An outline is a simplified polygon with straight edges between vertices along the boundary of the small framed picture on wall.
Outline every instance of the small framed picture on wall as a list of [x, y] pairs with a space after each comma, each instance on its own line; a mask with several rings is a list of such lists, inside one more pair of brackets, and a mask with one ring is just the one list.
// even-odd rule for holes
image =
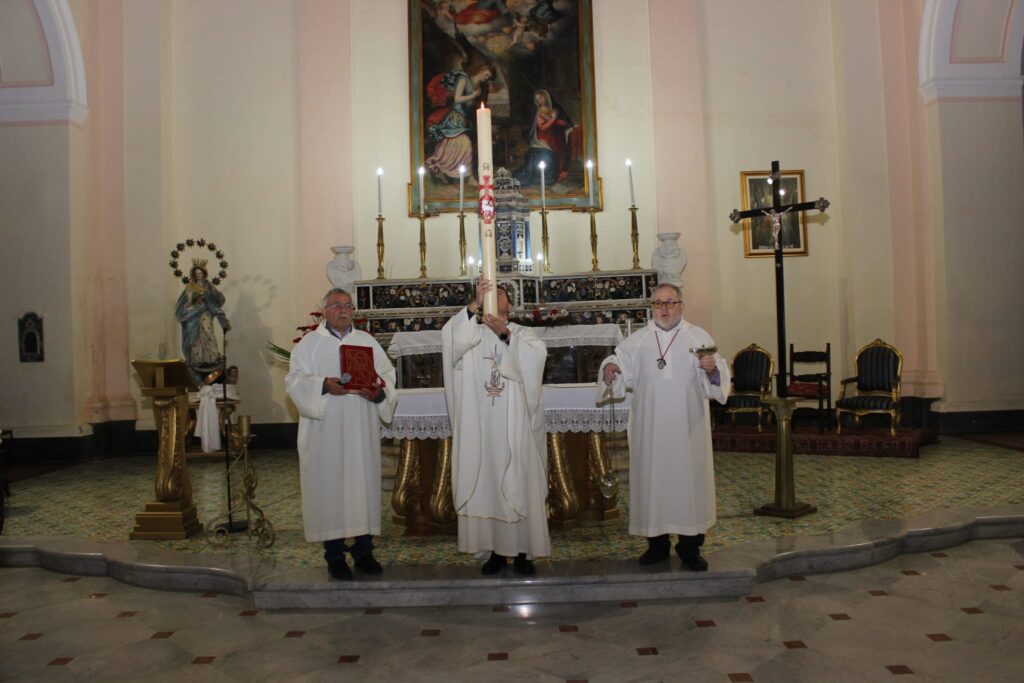
[[[773, 257], [775, 249], [775, 237], [771, 220], [768, 215], [743, 220], [744, 257]], [[768, 181], [771, 171], [742, 171], [741, 176], [742, 210], [762, 208], [766, 210], [772, 207], [772, 186]], [[808, 256], [806, 213], [800, 212], [782, 214], [782, 228], [779, 236], [784, 256]], [[781, 175], [782, 206], [804, 202], [804, 170], [782, 170]]]

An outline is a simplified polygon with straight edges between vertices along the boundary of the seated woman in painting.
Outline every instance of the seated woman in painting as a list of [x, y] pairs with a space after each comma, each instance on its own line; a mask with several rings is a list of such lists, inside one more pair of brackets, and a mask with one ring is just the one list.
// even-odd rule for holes
[[570, 161], [578, 156], [577, 128], [562, 108], [555, 105], [548, 90], [539, 89], [534, 92], [535, 115], [531, 125], [529, 149], [526, 161], [515, 175], [523, 184], [539, 183], [541, 170], [537, 167], [542, 160], [545, 164], [544, 175], [545, 183], [549, 185], [566, 178]]

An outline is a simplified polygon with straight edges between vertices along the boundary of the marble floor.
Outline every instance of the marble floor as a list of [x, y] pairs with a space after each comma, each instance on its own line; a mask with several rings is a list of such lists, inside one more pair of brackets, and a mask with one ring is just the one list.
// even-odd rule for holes
[[570, 604], [351, 609], [295, 612], [255, 610], [249, 598], [214, 593], [153, 591], [129, 586], [107, 577], [71, 576], [31, 567], [0, 569], [0, 680], [66, 680], [229, 681], [286, 680], [445, 681], [874, 681], [905, 680], [954, 681], [1019, 681], [1024, 664], [1024, 539], [974, 541], [941, 551], [902, 555], [890, 561], [853, 571], [779, 578], [756, 586], [753, 593], [740, 597]]

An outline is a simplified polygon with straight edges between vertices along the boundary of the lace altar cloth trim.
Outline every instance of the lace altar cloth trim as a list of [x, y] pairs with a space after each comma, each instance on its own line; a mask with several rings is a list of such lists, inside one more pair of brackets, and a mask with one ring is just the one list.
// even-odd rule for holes
[[[546, 428], [549, 433], [579, 432], [583, 433], [625, 431], [628, 425], [630, 402], [629, 398], [612, 406], [597, 407], [594, 403], [595, 385], [591, 384], [545, 386], [543, 396]], [[443, 390], [438, 388], [400, 390], [396, 415], [390, 425], [382, 425], [381, 434], [383, 438], [440, 439], [451, 437], [451, 433]]]
[[[546, 432], [551, 433], [568, 433], [621, 432], [627, 430], [629, 409], [596, 408], [587, 410], [545, 410]], [[390, 425], [382, 426], [381, 433], [382, 438], [419, 439], [445, 439], [452, 435], [447, 415], [421, 415], [419, 416], [396, 416]]]
[[[533, 328], [549, 348], [577, 346], [616, 346], [622, 341], [623, 337], [618, 325], [605, 323], [597, 325], [569, 325], [561, 327]], [[441, 353], [441, 332], [437, 330], [424, 330], [413, 332], [396, 332], [388, 349], [388, 355], [392, 358], [398, 358], [403, 356]]]

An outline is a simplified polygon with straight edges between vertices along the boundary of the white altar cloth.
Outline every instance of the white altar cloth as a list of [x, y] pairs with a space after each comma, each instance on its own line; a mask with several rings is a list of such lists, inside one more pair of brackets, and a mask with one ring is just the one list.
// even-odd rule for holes
[[[532, 328], [545, 343], [548, 348], [579, 346], [617, 346], [623, 339], [619, 325], [610, 323], [591, 325], [572, 325]], [[394, 359], [409, 355], [441, 353], [441, 330], [424, 330], [413, 332], [395, 332], [387, 351], [389, 356]]]
[[[543, 402], [546, 426], [549, 433], [581, 432], [613, 432], [626, 430], [631, 402], [631, 394], [627, 394], [626, 399], [610, 405], [597, 406], [594, 401], [596, 390], [595, 383], [580, 384], [545, 385], [543, 391]], [[443, 388], [428, 388], [424, 389], [398, 389], [398, 406], [391, 425], [382, 425], [381, 438], [430, 439], [443, 439], [451, 436]]]

